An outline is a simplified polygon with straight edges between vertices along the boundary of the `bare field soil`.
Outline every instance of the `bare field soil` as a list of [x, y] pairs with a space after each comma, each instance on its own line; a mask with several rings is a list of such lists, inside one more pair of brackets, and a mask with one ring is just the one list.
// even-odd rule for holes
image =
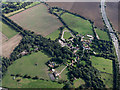
[[[116, 2], [106, 2], [106, 7], [107, 5], [106, 9], [106, 13], [109, 19], [112, 24], [114, 29], [117, 31], [118, 31], [118, 3]], [[119, 32], [120, 32], [120, 31], [119, 30]]]
[[[9, 40], [1, 45], [0, 45], [0, 51], [2, 51], [2, 55], [0, 55], [0, 56], [8, 57], [8, 59], [10, 54], [12, 53], [13, 50], [14, 50], [14, 48], [19, 44], [21, 39], [22, 39], [22, 36], [20, 36], [19, 34], [16, 35], [10, 39]], [[1, 50], [2, 49], [2, 50]]]
[[46, 6], [42, 4], [38, 4], [40, 5], [37, 5], [31, 8], [27, 9], [26, 10], [15, 15], [10, 17], [10, 19], [11, 19], [19, 25], [23, 27], [24, 29], [34, 31], [35, 33], [40, 34], [44, 36], [47, 36], [48, 35], [59, 28], [61, 25], [62, 27], [62, 23], [54, 16], [48, 13], [48, 10]]
[[8, 39], [5, 35], [0, 32], [0, 36], [2, 37], [2, 43], [0, 43], [0, 45], [4, 43], [4, 42], [8, 40]]
[[97, 27], [102, 29], [103, 27], [104, 29], [104, 23], [103, 23], [101, 14], [99, 6], [100, 4], [100, 2], [49, 2], [48, 4], [51, 6], [56, 6], [70, 11], [78, 14], [85, 17], [85, 18], [90, 19], [93, 21], [94, 21], [95, 26], [97, 26]]

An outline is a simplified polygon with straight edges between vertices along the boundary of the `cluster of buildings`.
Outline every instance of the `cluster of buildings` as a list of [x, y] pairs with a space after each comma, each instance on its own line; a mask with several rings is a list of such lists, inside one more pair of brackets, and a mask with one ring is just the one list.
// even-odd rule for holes
[[[81, 39], [81, 41], [83, 45], [83, 49], [87, 49], [87, 50], [91, 48], [89, 46], [90, 44], [94, 38], [92, 35], [85, 35], [87, 36], [82, 36]], [[87, 38], [87, 39], [86, 40], [86, 38]]]
[[49, 74], [48, 74], [51, 80], [54, 81], [56, 80], [54, 79], [58, 79], [59, 75], [59, 73], [56, 73], [58, 72], [54, 69], [52, 69]]

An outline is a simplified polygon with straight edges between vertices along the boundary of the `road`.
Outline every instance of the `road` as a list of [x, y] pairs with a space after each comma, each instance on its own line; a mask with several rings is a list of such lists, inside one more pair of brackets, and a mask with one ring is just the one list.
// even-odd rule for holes
[[119, 45], [117, 37], [116, 37], [112, 28], [108, 20], [105, 9], [105, 0], [101, 0], [101, 11], [103, 19], [108, 29], [113, 42], [117, 56], [119, 64], [119, 74], [120, 72], [120, 58]]

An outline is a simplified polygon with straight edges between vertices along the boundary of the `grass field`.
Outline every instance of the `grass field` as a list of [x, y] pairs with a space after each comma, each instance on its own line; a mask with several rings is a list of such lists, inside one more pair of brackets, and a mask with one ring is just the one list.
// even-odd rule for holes
[[58, 38], [59, 36], [60, 31], [58, 30], [55, 31], [50, 34], [45, 37], [47, 38], [51, 38], [49, 39], [54, 40]]
[[84, 80], [80, 78], [80, 79], [75, 80], [74, 83], [75, 88], [77, 88], [83, 84], [85, 84], [85, 81]]
[[17, 32], [12, 28], [6, 24], [2, 22], [1, 21], [0, 24], [2, 23], [2, 33], [9, 39], [16, 35], [18, 32]]
[[[32, 55], [25, 56], [17, 60], [9, 67], [8, 66], [7, 75], [14, 74], [20, 74], [24, 75], [27, 74], [31, 76], [37, 76], [41, 78], [49, 79], [48, 73], [47, 69], [48, 71], [48, 67], [44, 64], [51, 58], [49, 57], [42, 52], [40, 50], [39, 52], [31, 54]], [[38, 65], [35, 65], [36, 64]]]
[[108, 74], [104, 73], [100, 73], [100, 76], [98, 76], [102, 78], [101, 79], [104, 83], [106, 86], [106, 88], [113, 88], [113, 75]]
[[63, 38], [66, 39], [70, 39], [68, 38], [72, 37], [70, 33], [71, 32], [64, 32], [64, 34]]
[[23, 27], [24, 29], [34, 31], [36, 33], [40, 34], [44, 36], [46, 36], [58, 29], [58, 27], [60, 27], [62, 25], [58, 19], [54, 16], [48, 13], [48, 10], [46, 6], [42, 4], [38, 4], [40, 5], [37, 5], [31, 8], [24, 10], [24, 11], [14, 15], [15, 16], [11, 16], [10, 19], [11, 19], [19, 25]]
[[92, 65], [100, 71], [108, 73], [113, 74], [113, 71], [112, 60], [101, 58], [103, 57], [99, 57], [91, 56]]
[[[67, 74], [68, 72], [67, 67], [61, 74], [59, 79], [66, 80], [68, 80], [68, 75]], [[65, 66], [66, 65], [63, 65], [57, 68], [56, 69], [56, 70], [59, 74], [61, 71]]]
[[93, 35], [92, 27], [89, 21], [83, 19], [74, 15], [67, 13], [66, 13], [61, 16], [67, 25], [73, 30], [79, 33], [80, 34], [84, 35], [89, 34]]
[[[12, 76], [7, 76], [9, 75], [5, 76], [5, 78], [3, 78], [2, 86], [4, 87], [13, 88], [62, 88], [63, 86], [63, 84], [59, 84], [55, 82], [49, 81], [38, 80], [26, 79], [19, 77], [17, 77], [14, 81]], [[19, 79], [21, 79], [21, 81], [19, 82], [16, 81]]]
[[108, 33], [99, 29], [95, 29], [95, 30], [98, 35], [100, 39], [109, 41], [109, 38]]

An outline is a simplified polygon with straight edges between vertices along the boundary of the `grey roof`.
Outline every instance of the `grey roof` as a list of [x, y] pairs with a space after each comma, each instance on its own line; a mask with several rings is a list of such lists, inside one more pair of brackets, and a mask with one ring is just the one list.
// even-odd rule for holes
[[54, 75], [51, 73], [48, 74], [51, 80], [54, 81], [55, 79]]

